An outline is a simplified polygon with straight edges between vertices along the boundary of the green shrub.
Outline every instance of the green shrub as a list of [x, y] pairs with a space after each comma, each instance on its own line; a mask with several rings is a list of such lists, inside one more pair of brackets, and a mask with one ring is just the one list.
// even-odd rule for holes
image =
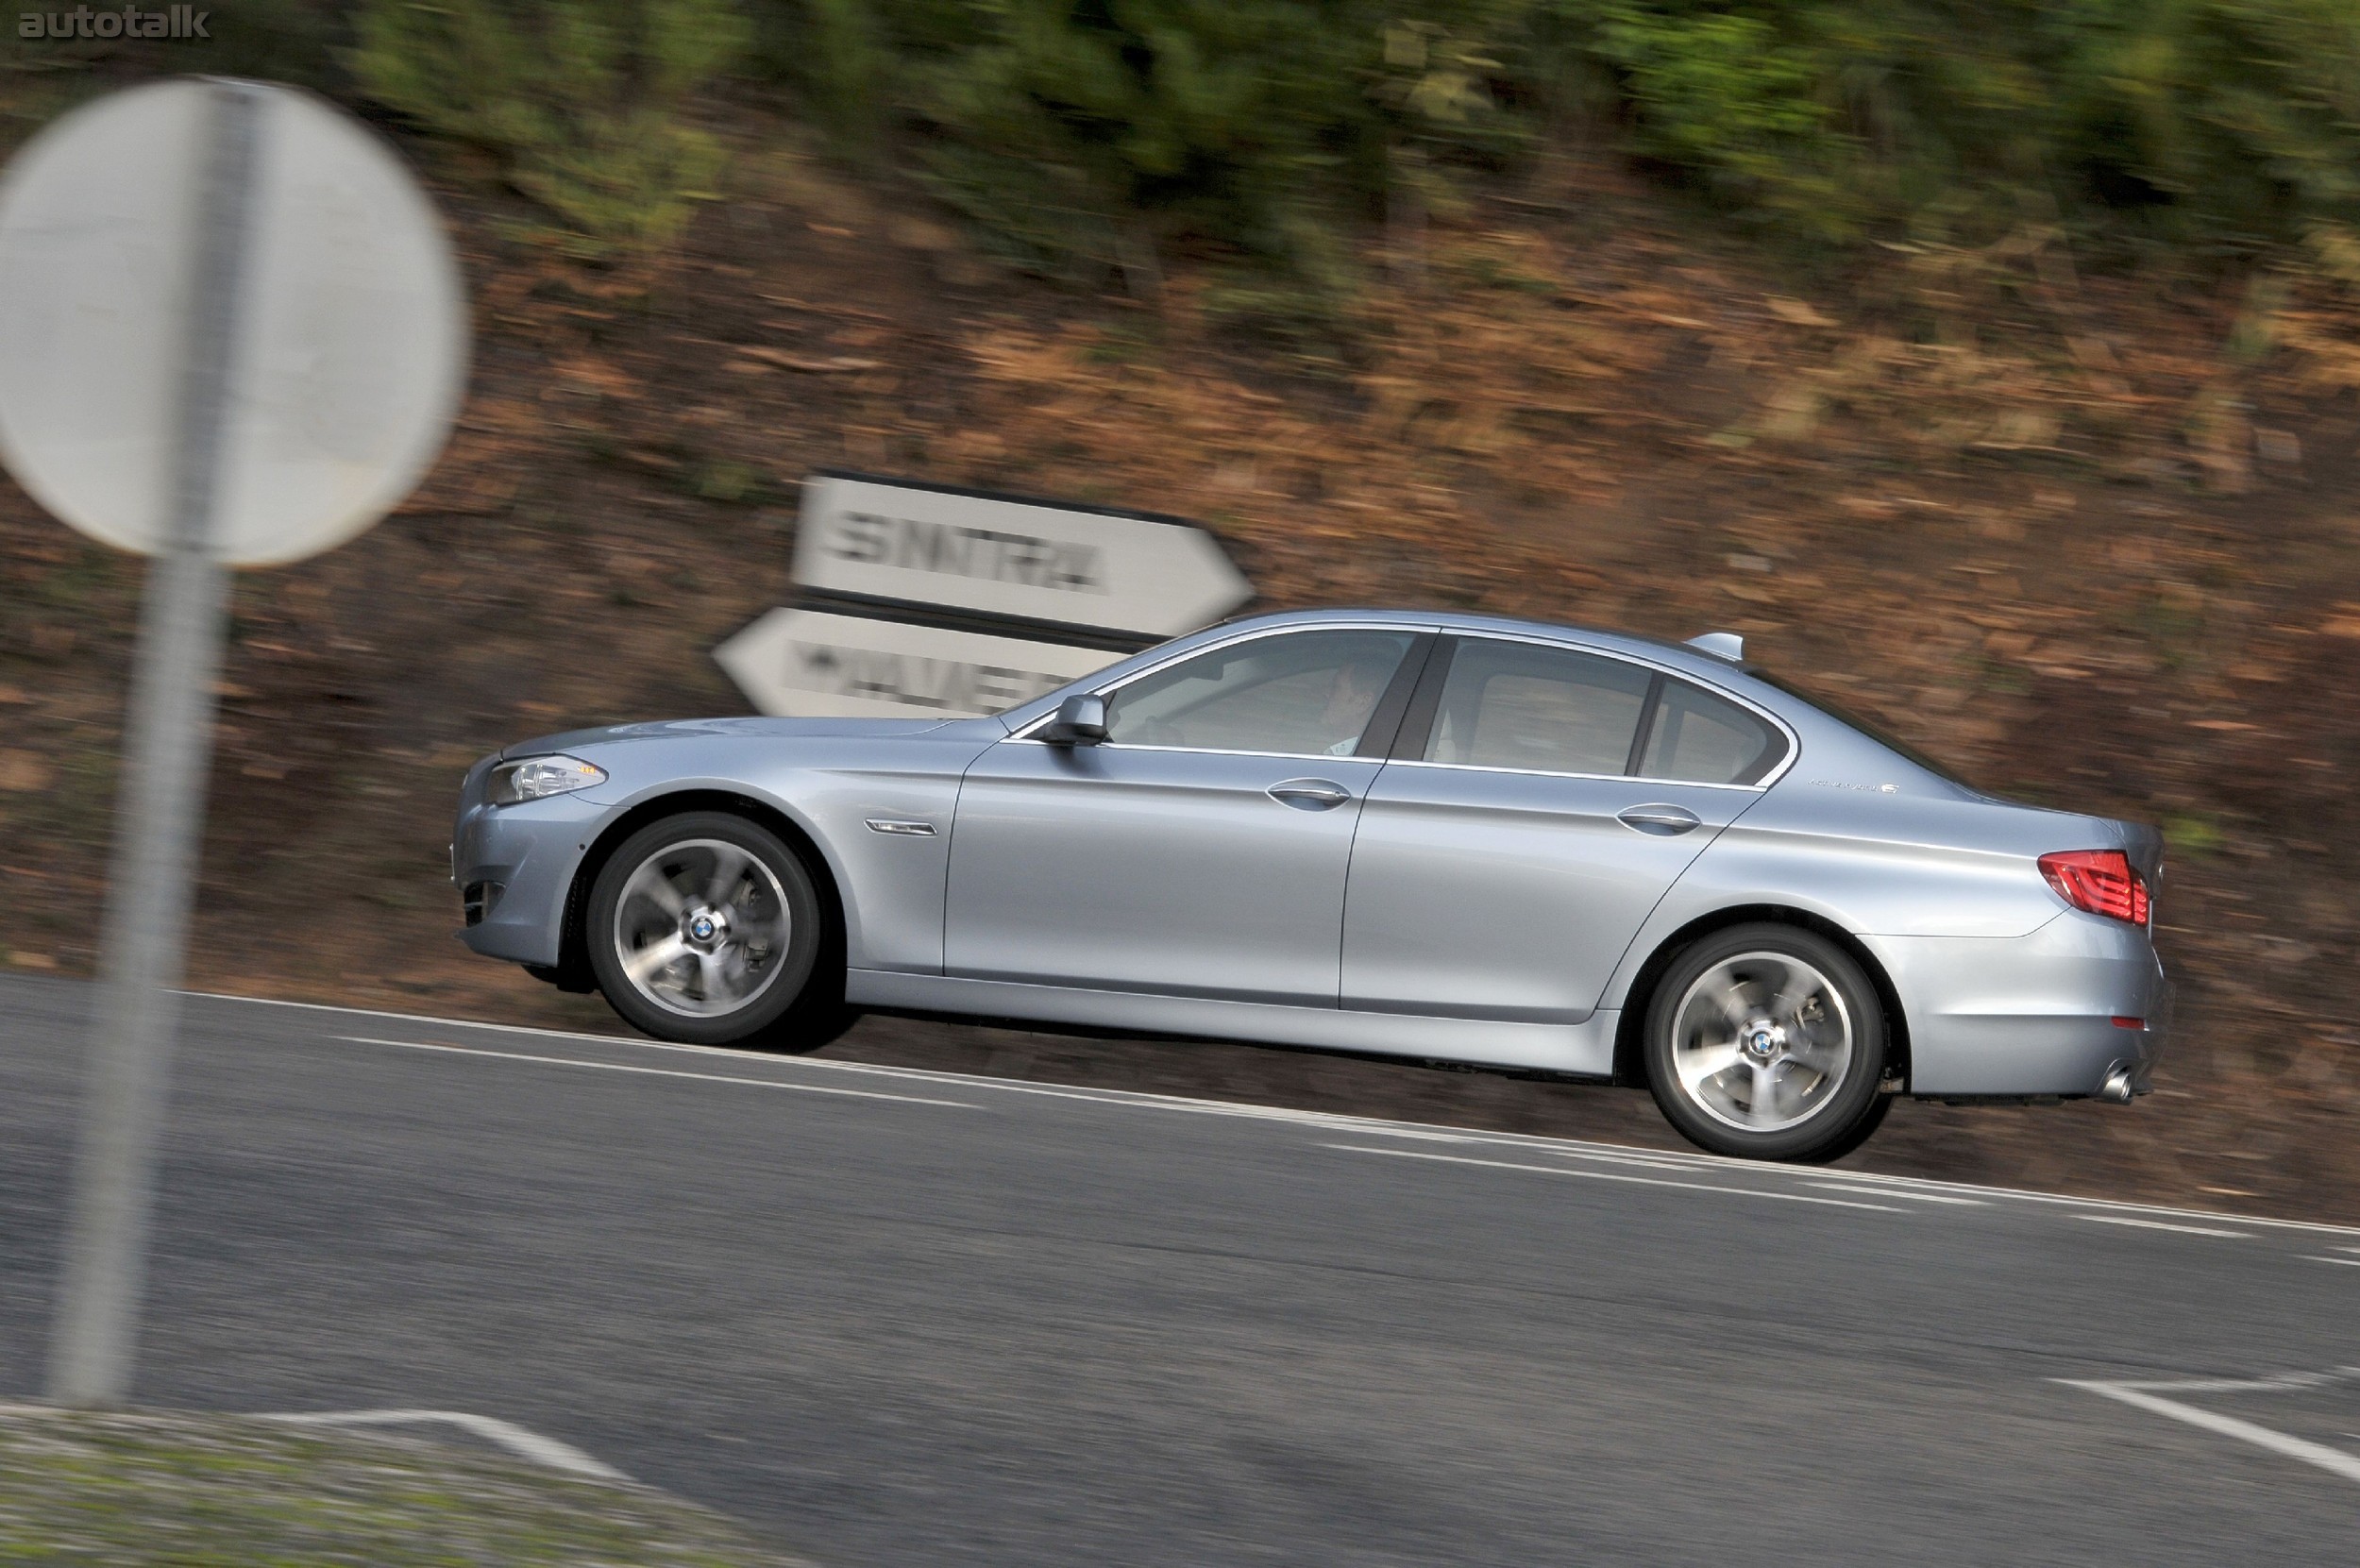
[[2347, 0], [1551, 0], [1557, 25], [1573, 27], [1613, 76], [1635, 149], [1692, 173], [1728, 206], [1809, 235], [1852, 236], [1929, 214], [2017, 222], [2025, 206], [2187, 242], [2279, 243], [2348, 208], [2360, 190], [2360, 8]]
[[2348, 216], [2360, 191], [2360, 8], [2346, 0], [2115, 0], [2106, 27], [2092, 30], [2059, 84], [2066, 116], [2057, 139], [2101, 195], [2157, 216], [2174, 237], [2243, 243], [2285, 238], [2313, 220]]
[[1444, 208], [1466, 169], [1506, 162], [1553, 118], [1580, 113], [1606, 124], [1627, 150], [1753, 225], [1823, 244], [1921, 228], [1999, 231], [2035, 214], [2180, 242], [2272, 244], [2347, 215], [2360, 188], [2360, 7], [2352, 0], [765, 0], [766, 59], [848, 148], [898, 150], [1006, 254], [1054, 273], [1153, 275], [1159, 251], [1207, 244], [1305, 280], [1340, 278], [1350, 227], [1374, 216]]
[[533, 0], [511, 6], [489, 0], [366, 0], [355, 20], [359, 42], [349, 62], [361, 92], [438, 134], [482, 148], [499, 158], [508, 181], [552, 214], [572, 249], [592, 255], [656, 249], [675, 237], [697, 201], [710, 196], [726, 154], [718, 142], [688, 119], [693, 101], [744, 54], [748, 26], [727, 0]]
[[1056, 271], [1077, 266], [1152, 272], [1154, 252], [1173, 236], [1215, 238], [1272, 260], [1300, 260], [1308, 234], [1332, 226], [1340, 175], [1360, 153], [1355, 106], [1342, 102], [1351, 69], [1310, 8], [1243, 0], [1114, 0], [1101, 8], [1054, 0], [1010, 0], [977, 44], [931, 59], [915, 79], [911, 109], [928, 134], [920, 157], [934, 186], [1022, 259]]
[[[1313, 295], [1344, 286], [1357, 233], [1384, 219], [1399, 239], [1452, 205], [1468, 171], [1507, 166], [1555, 120], [1576, 114], [1731, 217], [1820, 245], [1917, 232], [1970, 241], [2035, 218], [2093, 232], [2226, 251], [2277, 244], [2352, 220], [2360, 200], [2360, 0], [749, 0], [746, 19], [726, 0], [258, 0], [235, 19], [237, 67], [330, 85], [328, 41], [349, 26], [357, 45], [344, 56], [359, 90], [439, 135], [477, 144], [585, 251], [662, 245], [714, 182], [723, 149], [694, 123], [697, 99], [744, 64], [791, 86], [805, 113], [862, 160], [911, 168], [1008, 256], [1047, 272], [1151, 283], [1175, 248], [1264, 275], [1239, 290]], [[83, 58], [59, 52], [25, 61], [44, 72]]]
[[1824, 93], [1823, 59], [1763, 16], [1687, 5], [1648, 5], [1636, 0], [1607, 0], [1598, 7], [1591, 48], [1617, 75], [1631, 109], [1633, 150], [1677, 167], [1702, 174], [1726, 201], [1766, 207], [1809, 232], [1842, 232], [1857, 217], [1857, 201], [1836, 177], [1851, 148], [1833, 125], [1837, 113]]
[[[1159, 254], [1174, 244], [1205, 246], [1292, 274], [1297, 284], [1323, 290], [1339, 276], [1348, 227], [1381, 211], [1400, 174], [1399, 148], [1415, 145], [1430, 160], [1496, 160], [1519, 133], [1495, 102], [1489, 42], [1523, 11], [1526, 0], [1428, 0], [1408, 6], [1307, 0], [776, 0], [766, 16], [767, 56], [831, 130], [863, 150], [884, 126], [898, 127], [922, 177], [1011, 259], [1051, 273], [1153, 279]], [[1402, 62], [1401, 37], [1417, 39], [1421, 66]]]

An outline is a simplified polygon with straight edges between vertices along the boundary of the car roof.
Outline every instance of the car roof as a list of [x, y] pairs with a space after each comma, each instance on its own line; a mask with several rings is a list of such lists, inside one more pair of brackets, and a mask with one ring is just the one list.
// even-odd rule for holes
[[[1636, 655], [1691, 672], [1711, 681], [1723, 682], [1746, 672], [1746, 666], [1677, 642], [1647, 635], [1569, 624], [1457, 611], [1345, 608], [1286, 611], [1236, 617], [1222, 624], [1222, 632], [1336, 623], [1399, 625], [1474, 634], [1485, 633], [1540, 637]], [[1783, 694], [1763, 690], [1756, 700], [1772, 704]], [[1752, 683], [1744, 683], [1752, 696]]]

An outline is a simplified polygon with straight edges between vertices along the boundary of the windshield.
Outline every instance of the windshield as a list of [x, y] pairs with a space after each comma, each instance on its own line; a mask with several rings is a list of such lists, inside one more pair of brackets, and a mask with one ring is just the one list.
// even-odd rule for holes
[[1745, 666], [1745, 673], [1785, 694], [1814, 708], [1826, 716], [1863, 733], [1938, 778], [1977, 794], [1985, 793], [1981, 787], [1962, 778], [1952, 767], [1935, 759], [1881, 725], [1768, 670], [1751, 665]]

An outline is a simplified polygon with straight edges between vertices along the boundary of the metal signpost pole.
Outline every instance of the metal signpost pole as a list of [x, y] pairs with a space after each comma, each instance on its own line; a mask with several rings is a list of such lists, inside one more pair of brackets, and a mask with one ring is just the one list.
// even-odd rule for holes
[[211, 102], [179, 389], [167, 537], [149, 565], [118, 799], [116, 842], [103, 936], [101, 989], [74, 1184], [63, 1281], [52, 1335], [51, 1394], [61, 1405], [102, 1406], [122, 1403], [131, 1383], [157, 1154], [197, 864], [228, 573], [214, 546], [220, 460], [246, 252], [261, 98], [245, 83], [209, 83]]

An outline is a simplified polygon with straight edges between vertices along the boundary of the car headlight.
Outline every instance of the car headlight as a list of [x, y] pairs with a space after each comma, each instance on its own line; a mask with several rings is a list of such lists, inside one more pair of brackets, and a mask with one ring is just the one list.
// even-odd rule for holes
[[497, 764], [489, 775], [487, 798], [494, 805], [517, 803], [586, 788], [605, 781], [608, 776], [600, 767], [573, 757], [556, 754]]

